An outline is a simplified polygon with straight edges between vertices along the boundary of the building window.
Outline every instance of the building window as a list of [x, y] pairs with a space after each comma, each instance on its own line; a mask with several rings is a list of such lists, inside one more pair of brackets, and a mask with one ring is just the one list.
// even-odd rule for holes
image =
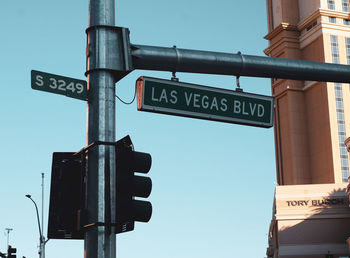
[[331, 46], [332, 58], [332, 62], [338, 64], [339, 64], [339, 55], [338, 44], [338, 40], [337, 36], [331, 35]]
[[347, 59], [347, 64], [350, 64], [350, 38], [345, 38], [346, 55]]
[[308, 25], [306, 29], [308, 32], [310, 30], [317, 25], [317, 20], [315, 20], [315, 21]]
[[348, 168], [342, 168], [342, 177], [343, 181], [342, 179], [343, 182], [348, 182]]
[[[350, 63], [350, 38], [345, 38], [346, 55], [347, 61], [348, 66]], [[350, 83], [349, 85], [349, 90], [350, 88]], [[350, 23], [350, 20], [348, 20], [349, 21]]]
[[[344, 142], [346, 138], [346, 131], [345, 124], [344, 109], [342, 89], [342, 85], [339, 83], [335, 83], [334, 86], [335, 91], [336, 107], [337, 118], [338, 132], [339, 148], [340, 152], [341, 172], [342, 176], [342, 180], [343, 182], [347, 182], [349, 174], [349, 170], [348, 155]], [[333, 53], [338, 52], [337, 46], [339, 46], [336, 44], [332, 45], [332, 56], [333, 58]], [[335, 43], [336, 41], [336, 37], [330, 40], [332, 41], [330, 42]], [[350, 44], [350, 39], [349, 42]]]
[[341, 162], [341, 166], [344, 168], [348, 167], [348, 160], [346, 159], [342, 159]]
[[341, 152], [341, 157], [348, 159], [347, 158], [348, 152], [347, 152], [346, 148], [340, 148]]
[[339, 109], [343, 109], [343, 103], [341, 99], [341, 101], [337, 100], [336, 101], [336, 108]]
[[345, 12], [349, 12], [349, 1], [347, 0], [342, 0], [342, 10]]
[[340, 100], [342, 96], [342, 92], [337, 90], [336, 89], [335, 94], [338, 101], [339, 98]]
[[328, 0], [328, 9], [335, 10], [335, 4], [334, 0]]
[[345, 135], [339, 135], [339, 140], [341, 144], [341, 146], [343, 146], [346, 139]]
[[330, 23], [334, 23], [335, 25], [336, 21], [336, 17], [329, 17], [329, 21]]
[[337, 112], [337, 119], [340, 120], [344, 120], [345, 118], [344, 117], [344, 113], [342, 112]]
[[[336, 104], [337, 122], [338, 128], [338, 135], [340, 155], [341, 167], [342, 179], [343, 183], [348, 181], [349, 171], [348, 157], [346, 147], [344, 144], [346, 137], [345, 119], [344, 114], [344, 107], [342, 89], [342, 85], [339, 83], [334, 83], [335, 96]], [[339, 57], [338, 40], [337, 36], [331, 35], [331, 46], [332, 62], [339, 64], [340, 62]], [[350, 65], [350, 38], [345, 38], [345, 43], [347, 55], [347, 61]]]
[[338, 132], [345, 132], [345, 125], [341, 123], [338, 123]]
[[348, 19], [344, 19], [343, 22], [344, 25], [350, 25], [350, 20]]

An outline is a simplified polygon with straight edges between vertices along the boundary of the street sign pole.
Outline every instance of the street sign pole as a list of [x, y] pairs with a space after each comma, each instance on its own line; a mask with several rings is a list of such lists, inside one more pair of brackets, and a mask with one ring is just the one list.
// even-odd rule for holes
[[[115, 0], [89, 0], [89, 27], [87, 31], [87, 66], [88, 70], [87, 75], [89, 98], [87, 108], [88, 117], [87, 138], [87, 145], [97, 141], [114, 142], [115, 140], [115, 79], [110, 70], [102, 68], [107, 66], [110, 61], [110, 56], [118, 55], [117, 50], [112, 50], [107, 48], [109, 40], [109, 32], [108, 28], [114, 26], [115, 22]], [[116, 238], [114, 224], [116, 220], [115, 207], [115, 153], [114, 146], [98, 145], [88, 150], [87, 154], [86, 203], [85, 203], [87, 218], [86, 224], [91, 226], [86, 228], [84, 239], [84, 258], [112, 258], [116, 257]], [[93, 69], [88, 69], [91, 63], [97, 64]]]

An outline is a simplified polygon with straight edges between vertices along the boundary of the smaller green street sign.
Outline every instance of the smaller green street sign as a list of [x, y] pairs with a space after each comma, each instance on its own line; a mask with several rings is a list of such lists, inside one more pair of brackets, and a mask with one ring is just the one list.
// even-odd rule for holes
[[137, 102], [138, 110], [159, 113], [182, 116], [209, 120], [269, 128], [273, 126], [273, 98], [269, 96], [260, 95], [236, 91], [191, 84], [168, 80], [145, 77], [141, 77], [136, 81], [137, 89]]
[[58, 75], [43, 72], [34, 70], [31, 70], [31, 88], [37, 90], [45, 91], [57, 94], [65, 95], [65, 96], [82, 100], [87, 100], [87, 85], [86, 81]]

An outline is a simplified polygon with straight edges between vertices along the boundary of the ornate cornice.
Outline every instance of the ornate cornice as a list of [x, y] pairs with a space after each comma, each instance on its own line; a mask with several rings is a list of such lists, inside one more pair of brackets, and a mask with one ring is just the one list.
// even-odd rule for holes
[[304, 29], [311, 23], [317, 19], [322, 16], [327, 17], [333, 17], [343, 19], [350, 19], [350, 14], [347, 12], [338, 11], [334, 10], [322, 9], [318, 9], [313, 13], [299, 23], [297, 26], [300, 31]]
[[319, 9], [317, 10], [306, 18], [300, 22], [299, 23], [297, 26], [299, 31], [301, 31], [307, 27], [311, 23], [320, 17], [321, 17], [321, 9]]
[[298, 30], [297, 26], [289, 24], [290, 23], [282, 23], [278, 26], [272, 31], [264, 37], [265, 39], [269, 40], [273, 38], [281, 32], [285, 30], [292, 31], [298, 31]]
[[[277, 36], [277, 35], [283, 31], [287, 30], [288, 31], [295, 31], [300, 32], [302, 31], [313, 23], [317, 20], [322, 17], [334, 17], [340, 19], [350, 19], [350, 13], [341, 11], [325, 9], [318, 9], [310, 15], [301, 21], [296, 25], [292, 25], [288, 23], [282, 23], [264, 37], [266, 40], [270, 40]], [[273, 46], [270, 45], [269, 47], [264, 50], [265, 55], [270, 55]], [[350, 26], [345, 26], [346, 29]], [[335, 24], [338, 26], [341, 24]], [[341, 25], [339, 28], [344, 26]]]

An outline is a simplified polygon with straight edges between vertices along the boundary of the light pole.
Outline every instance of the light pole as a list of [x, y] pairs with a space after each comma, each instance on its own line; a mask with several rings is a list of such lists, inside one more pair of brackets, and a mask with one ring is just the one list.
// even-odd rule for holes
[[40, 245], [39, 250], [39, 258], [45, 258], [45, 245], [48, 240], [45, 241], [45, 237], [43, 235], [41, 228], [39, 214], [38, 208], [36, 202], [30, 197], [32, 196], [28, 194], [24, 196], [28, 198], [34, 203], [35, 206], [37, 218], [39, 230], [40, 239], [39, 240]]
[[5, 228], [5, 231], [7, 231], [7, 247], [9, 244], [9, 235], [10, 231], [14, 230], [11, 228]]
[[41, 173], [42, 177], [42, 183], [41, 187], [42, 189], [42, 198], [41, 209], [42, 207], [41, 216], [41, 226], [42, 224], [41, 232], [42, 238], [44, 234], [44, 173]]
[[7, 231], [7, 249], [9, 246], [9, 237], [10, 231], [14, 230], [11, 228], [5, 228], [5, 231]]

